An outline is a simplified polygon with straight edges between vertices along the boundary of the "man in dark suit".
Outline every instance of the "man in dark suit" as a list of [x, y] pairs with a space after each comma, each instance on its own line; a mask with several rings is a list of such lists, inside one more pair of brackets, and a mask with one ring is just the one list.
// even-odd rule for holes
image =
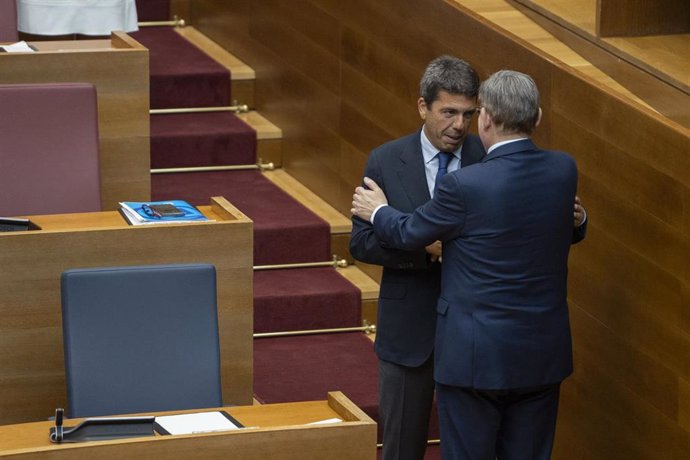
[[353, 215], [373, 221], [375, 233], [383, 245], [411, 251], [439, 239], [443, 242], [442, 291], [438, 301], [434, 375], [437, 383], [443, 459], [549, 459], [555, 430], [560, 382], [572, 372], [572, 356], [566, 297], [567, 261], [570, 244], [584, 236], [572, 230], [573, 206], [578, 174], [574, 160], [565, 153], [540, 150], [528, 137], [541, 118], [538, 90], [529, 75], [504, 70], [491, 76], [480, 88], [479, 135], [488, 152], [481, 162], [443, 176], [432, 200], [409, 215], [385, 205], [386, 196], [375, 182], [365, 177], [366, 189], [358, 186], [353, 202]]
[[[383, 266], [377, 313], [377, 329], [375, 349], [380, 361], [379, 371], [380, 417], [383, 427], [383, 460], [421, 460], [424, 456], [434, 391], [433, 370], [433, 351], [436, 322], [435, 305], [440, 293], [440, 243], [409, 251], [382, 246], [369, 223], [354, 217], [350, 251], [356, 260]], [[428, 64], [420, 83], [420, 96], [417, 102], [419, 112], [424, 124], [421, 130], [373, 149], [366, 167], [365, 176], [373, 178], [385, 191], [391, 205], [405, 212], [411, 212], [431, 198], [439, 165], [439, 151], [451, 153], [446, 169], [450, 171], [478, 162], [485, 153], [478, 136], [468, 135], [471, 121], [475, 113], [479, 79], [475, 71], [465, 61], [449, 56], [442, 56]]]

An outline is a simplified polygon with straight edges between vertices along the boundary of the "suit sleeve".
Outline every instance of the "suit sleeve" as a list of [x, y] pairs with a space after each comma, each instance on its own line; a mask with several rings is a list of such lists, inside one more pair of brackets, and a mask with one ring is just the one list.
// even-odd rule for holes
[[383, 207], [377, 212], [374, 224], [376, 234], [384, 244], [403, 249], [411, 250], [425, 246], [437, 240], [446, 241], [454, 239], [462, 233], [466, 216], [466, 207], [463, 193], [453, 174], [448, 174], [440, 182], [433, 199], [418, 208], [412, 213], [403, 213], [390, 206]]
[[[377, 236], [371, 224], [353, 215], [352, 222], [352, 232], [350, 242], [350, 251], [354, 259], [367, 263], [398, 269], [424, 269], [431, 266], [430, 260], [424, 248], [412, 250], [397, 249], [383, 243]], [[385, 185], [378, 157], [375, 150], [369, 157], [364, 175], [372, 179], [386, 192]]]

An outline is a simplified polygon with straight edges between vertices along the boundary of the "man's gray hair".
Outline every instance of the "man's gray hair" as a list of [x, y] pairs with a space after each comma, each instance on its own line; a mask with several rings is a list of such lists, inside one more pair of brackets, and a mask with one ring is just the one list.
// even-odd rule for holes
[[477, 97], [479, 86], [479, 78], [475, 70], [464, 60], [448, 55], [442, 55], [429, 63], [420, 81], [420, 95], [429, 107], [438, 97], [438, 93], [442, 90], [455, 95], [462, 95], [473, 99]]
[[540, 97], [536, 84], [530, 76], [516, 71], [502, 70], [493, 74], [480, 85], [479, 96], [480, 103], [489, 114], [494, 122], [506, 133], [520, 133], [531, 134], [536, 126], [539, 116]]

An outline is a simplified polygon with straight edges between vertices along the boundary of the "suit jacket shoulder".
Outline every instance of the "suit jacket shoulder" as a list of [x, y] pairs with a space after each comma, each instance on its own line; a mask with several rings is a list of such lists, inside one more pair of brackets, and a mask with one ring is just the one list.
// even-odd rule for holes
[[379, 155], [383, 154], [388, 155], [398, 155], [406, 148], [415, 148], [421, 151], [420, 130], [407, 135], [387, 142], [377, 147], [372, 150], [372, 155]]

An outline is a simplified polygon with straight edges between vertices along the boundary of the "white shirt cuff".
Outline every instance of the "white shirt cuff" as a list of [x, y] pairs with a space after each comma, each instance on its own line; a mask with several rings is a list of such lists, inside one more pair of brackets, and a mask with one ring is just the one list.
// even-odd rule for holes
[[383, 207], [388, 206], [387, 204], [382, 204], [378, 206], [377, 206], [372, 213], [371, 218], [370, 216], [370, 221], [373, 225], [376, 213]]

